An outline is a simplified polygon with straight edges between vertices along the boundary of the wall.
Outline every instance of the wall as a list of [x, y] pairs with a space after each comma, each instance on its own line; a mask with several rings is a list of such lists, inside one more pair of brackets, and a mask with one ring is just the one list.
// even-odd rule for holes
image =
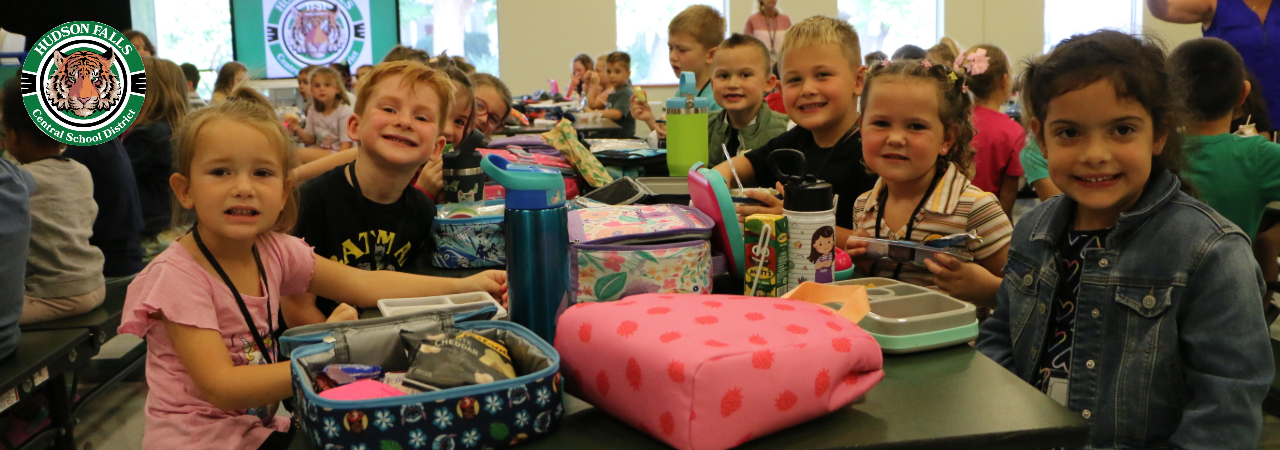
[[500, 76], [514, 95], [527, 94], [539, 89], [548, 89], [548, 79], [557, 79], [564, 90], [569, 83], [571, 59], [579, 53], [593, 55], [616, 50], [615, 6], [613, 1], [589, 0], [558, 0], [552, 1], [498, 0]]
[[1043, 23], [1044, 1], [1012, 0], [945, 0], [943, 34], [952, 37], [961, 45], [967, 47], [985, 43], [993, 43], [999, 45], [1006, 53], [1012, 61], [1020, 61], [1042, 54], [1044, 38], [1044, 27]]

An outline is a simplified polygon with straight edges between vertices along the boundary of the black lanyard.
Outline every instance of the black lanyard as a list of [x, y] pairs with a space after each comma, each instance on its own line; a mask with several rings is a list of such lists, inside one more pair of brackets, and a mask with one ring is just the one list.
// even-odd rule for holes
[[[904, 239], [910, 241], [916, 217], [929, 199], [932, 193], [945, 172], [938, 172], [934, 177], [924, 195], [909, 217], [906, 225], [906, 229]], [[875, 238], [881, 239], [881, 226], [888, 194], [888, 187], [886, 184], [877, 197], [877, 212], [875, 224]], [[900, 275], [903, 265], [902, 261], [898, 263], [891, 278], [897, 279]], [[876, 264], [874, 260], [871, 269], [871, 276], [875, 276]]]
[[[198, 247], [209, 263], [220, 276], [233, 295], [260, 352], [267, 363], [275, 363], [278, 359], [275, 354], [269, 351], [265, 342], [262, 338], [248, 309], [241, 295], [233, 283], [204, 243], [198, 231], [198, 225], [192, 227], [192, 233]], [[261, 260], [255, 244], [252, 251], [258, 270], [259, 277], [263, 285], [263, 295], [267, 298], [268, 336], [274, 336], [274, 329], [271, 311], [269, 287]]]
[[[365, 203], [370, 201], [362, 193], [354, 168], [355, 162], [348, 164], [346, 170], [356, 195], [356, 202], [365, 223], [366, 232], [369, 233], [368, 239], [371, 241], [370, 249], [374, 259], [374, 264], [371, 270], [380, 270], [384, 256], [389, 253], [392, 253], [391, 245], [395, 243], [395, 239], [400, 238], [407, 242], [407, 237], [405, 234], [405, 221], [402, 217], [397, 222], [395, 233], [392, 236], [387, 248], [384, 252], [380, 253], [377, 250], [375, 229], [370, 225], [371, 215]], [[404, 202], [408, 202], [407, 195], [402, 195], [398, 201]]]

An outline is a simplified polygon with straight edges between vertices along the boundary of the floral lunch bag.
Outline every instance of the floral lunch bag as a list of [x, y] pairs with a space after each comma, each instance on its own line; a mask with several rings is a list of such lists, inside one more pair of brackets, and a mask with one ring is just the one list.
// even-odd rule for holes
[[647, 293], [677, 293], [710, 294], [713, 262], [709, 240], [714, 222], [700, 210], [680, 205], [661, 204], [657, 205], [623, 205], [582, 209], [569, 212], [570, 263], [570, 295], [573, 303], [582, 302], [613, 301], [631, 295]]

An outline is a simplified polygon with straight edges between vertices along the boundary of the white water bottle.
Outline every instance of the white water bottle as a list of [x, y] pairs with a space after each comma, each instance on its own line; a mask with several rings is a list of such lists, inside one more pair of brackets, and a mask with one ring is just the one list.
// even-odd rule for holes
[[[790, 149], [778, 149], [770, 154], [769, 160], [776, 177], [783, 182], [785, 189], [783, 209], [789, 225], [788, 250], [790, 265], [788, 290], [794, 289], [804, 282], [830, 283], [834, 281], [836, 241], [835, 228], [835, 199], [832, 185], [807, 174], [807, 165], [803, 153]], [[778, 168], [777, 158], [783, 155], [788, 155], [799, 159], [799, 175], [785, 174]]]

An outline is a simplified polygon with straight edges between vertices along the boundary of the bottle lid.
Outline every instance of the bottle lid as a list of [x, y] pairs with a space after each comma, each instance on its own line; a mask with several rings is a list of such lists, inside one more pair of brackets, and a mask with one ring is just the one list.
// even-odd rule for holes
[[481, 163], [484, 173], [503, 186], [506, 192], [506, 208], [517, 210], [538, 210], [555, 208], [566, 204], [563, 178], [558, 171], [532, 166], [521, 166], [513, 165], [507, 160], [497, 155], [487, 155]]
[[455, 170], [468, 169], [479, 169], [484, 155], [479, 152], [473, 147], [471, 147], [449, 152], [443, 154], [442, 159], [443, 168]]
[[692, 72], [685, 71], [681, 73], [679, 88], [677, 92], [677, 96], [667, 99], [665, 105], [668, 114], [677, 113], [681, 110], [690, 110], [705, 109], [709, 108], [709, 102], [707, 98], [697, 97], [697, 92], [696, 75]]
[[798, 186], [790, 186], [786, 187], [783, 210], [799, 212], [813, 212], [828, 211], [834, 208], [833, 202], [834, 196], [833, 185], [808, 175], [807, 179], [812, 181]]

